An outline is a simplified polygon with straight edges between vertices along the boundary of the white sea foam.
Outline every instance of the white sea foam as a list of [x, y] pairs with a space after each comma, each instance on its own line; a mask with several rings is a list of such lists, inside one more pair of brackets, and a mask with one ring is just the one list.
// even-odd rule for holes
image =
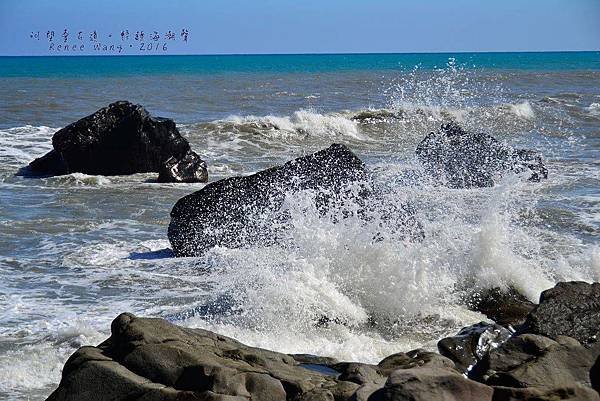
[[587, 108], [588, 111], [590, 115], [596, 116], [600, 116], [600, 103], [593, 102], [595, 103], [591, 103]]
[[28, 125], [26, 126], [18, 127], [0, 130], [0, 159], [4, 165], [22, 166], [52, 149], [51, 137], [57, 129], [44, 126], [34, 126]]
[[112, 184], [111, 178], [106, 176], [96, 175], [90, 175], [82, 173], [72, 173], [66, 175], [48, 178], [47, 180], [64, 185], [75, 186], [104, 186]]
[[335, 113], [329, 114], [322, 114], [309, 110], [298, 110], [290, 116], [266, 116], [262, 117], [252, 116], [230, 116], [225, 122], [232, 122], [239, 125], [255, 125], [266, 128], [264, 132], [272, 135], [276, 138], [292, 135], [305, 135], [331, 138], [348, 136], [359, 139], [362, 137], [355, 122], [340, 114]]
[[[96, 325], [100, 322], [92, 322], [91, 316], [83, 319], [58, 310], [55, 319], [37, 324], [22, 324], [18, 333], [4, 333], [4, 339], [9, 340], [13, 334], [19, 338], [19, 347], [4, 353], [0, 353], [0, 394], [10, 395], [14, 393], [18, 394], [20, 389], [26, 388], [30, 390], [43, 389], [50, 389], [57, 385], [65, 361], [77, 348], [83, 345], [96, 345], [104, 339], [107, 333], [106, 328], [99, 332], [92, 324]], [[99, 319], [106, 324], [106, 319]]]
[[511, 111], [517, 116], [521, 118], [528, 119], [532, 119], [536, 116], [529, 102], [525, 101], [525, 102], [514, 104], [510, 104], [509, 106]]
[[[483, 319], [481, 315], [468, 311], [461, 303], [461, 288], [514, 287], [534, 301], [542, 291], [552, 286], [558, 278], [593, 280], [597, 272], [578, 268], [591, 260], [587, 252], [575, 253], [570, 261], [543, 257], [540, 247], [545, 246], [543, 237], [536, 236], [536, 228], [516, 219], [524, 209], [530, 209], [533, 201], [521, 191], [527, 183], [510, 177], [495, 188], [465, 191], [422, 188], [413, 193], [407, 187], [401, 196], [395, 192], [389, 195], [398, 202], [413, 201], [418, 205], [418, 216], [425, 226], [426, 236], [422, 242], [397, 241], [390, 232], [384, 232], [382, 240], [372, 241], [383, 230], [377, 217], [368, 224], [355, 216], [342, 219], [324, 218], [312, 206], [310, 193], [287, 198], [285, 205], [292, 218], [292, 229], [286, 245], [240, 249], [215, 248], [206, 256], [216, 268], [210, 273], [214, 285], [210, 290], [216, 302], [226, 306], [227, 312], [200, 314], [183, 322], [188, 326], [209, 328], [254, 345], [263, 346], [285, 352], [306, 352], [376, 362], [387, 354], [420, 346], [433, 347], [438, 336]], [[318, 323], [324, 316], [329, 323], [322, 328]]]

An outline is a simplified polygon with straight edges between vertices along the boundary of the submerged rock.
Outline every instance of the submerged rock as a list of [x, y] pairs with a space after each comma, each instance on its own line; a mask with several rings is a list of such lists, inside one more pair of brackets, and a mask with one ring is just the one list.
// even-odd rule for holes
[[167, 182], [205, 182], [207, 178], [206, 164], [192, 151], [186, 139], [181, 136], [173, 120], [151, 116], [142, 106], [125, 101], [118, 101], [57, 131], [52, 139], [54, 149], [47, 154], [31, 162], [28, 167], [19, 173], [26, 175], [39, 175], [48, 176], [68, 174], [76, 172], [94, 175], [121, 175], [161, 171], [160, 180]]
[[499, 346], [511, 337], [511, 332], [500, 325], [481, 322], [461, 329], [455, 336], [445, 338], [439, 341], [437, 345], [440, 354], [452, 360], [461, 372], [466, 372], [493, 349]]
[[529, 172], [529, 180], [536, 181], [547, 178], [548, 172], [541, 155], [535, 151], [523, 149], [515, 149], [501, 143], [491, 136], [481, 133], [469, 133], [456, 124], [451, 123], [442, 126], [438, 132], [431, 132], [417, 145], [416, 154], [418, 158], [430, 174], [444, 182], [448, 187], [455, 188], [486, 187], [494, 186], [494, 178], [510, 171], [518, 173]]
[[591, 343], [599, 341], [600, 331], [600, 283], [572, 282], [561, 282], [554, 287], [543, 292], [540, 297], [540, 304], [529, 315], [524, 325], [520, 331], [526, 333], [540, 334], [548, 337], [555, 338], [559, 336], [570, 336], [583, 343]]
[[[176, 256], [196, 256], [215, 246], [238, 247], [254, 244], [268, 245], [277, 241], [280, 234], [285, 230], [289, 215], [281, 207], [287, 195], [304, 190], [314, 190], [314, 202], [319, 211], [338, 210], [345, 211], [357, 207], [360, 213], [366, 214], [366, 198], [374, 198], [368, 183], [368, 175], [362, 161], [344, 145], [334, 144], [328, 148], [315, 153], [248, 176], [227, 178], [209, 184], [200, 190], [182, 198], [172, 208], [168, 236]], [[418, 232], [422, 227], [415, 221], [411, 209], [389, 205], [382, 218], [392, 225], [405, 227], [410, 232]]]

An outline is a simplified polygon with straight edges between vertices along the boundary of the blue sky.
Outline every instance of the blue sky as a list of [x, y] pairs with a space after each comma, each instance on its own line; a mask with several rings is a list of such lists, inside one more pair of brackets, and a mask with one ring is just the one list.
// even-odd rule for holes
[[[117, 54], [121, 44], [121, 54], [181, 54], [388, 52], [528, 51], [573, 50], [600, 50], [600, 0], [504, 0], [495, 2], [487, 0], [414, 0], [410, 1], [392, 0], [207, 0], [195, 1], [175, 0], [111, 1], [68, 0], [62, 1], [22, 0], [0, 0], [0, 55], [87, 54]], [[54, 31], [54, 48], [46, 37], [47, 31]], [[189, 30], [188, 42], [184, 42], [181, 36], [181, 29]], [[135, 32], [145, 32], [145, 40], [135, 40]], [[148, 37], [155, 31], [160, 35], [156, 42]], [[129, 39], [119, 37], [123, 30], [129, 30]], [[96, 41], [90, 41], [89, 35], [96, 29]], [[62, 34], [66, 28], [69, 34], [65, 43]], [[168, 39], [168, 30], [177, 35]], [[34, 35], [40, 31], [39, 41]], [[76, 38], [80, 31], [82, 40]]]

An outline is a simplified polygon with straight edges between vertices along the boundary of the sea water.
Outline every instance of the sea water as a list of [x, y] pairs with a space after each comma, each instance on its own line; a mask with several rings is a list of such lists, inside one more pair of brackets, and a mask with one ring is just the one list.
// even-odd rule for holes
[[[540, 53], [98, 57], [0, 57], [0, 399], [42, 400], [57, 386], [64, 361], [80, 346], [101, 343], [109, 334], [111, 320], [125, 310], [141, 316], [163, 317], [179, 325], [207, 328], [252, 345], [290, 353], [308, 353], [373, 363], [392, 353], [422, 347], [434, 350], [437, 339], [486, 318], [464, 307], [464, 289], [469, 288], [514, 287], [535, 302], [542, 291], [562, 280], [600, 281], [600, 52], [580, 53]], [[14, 175], [18, 169], [51, 149], [51, 137], [56, 130], [118, 99], [142, 104], [154, 115], [173, 118], [194, 149], [208, 164], [210, 181], [252, 173], [329, 146], [333, 142], [344, 143], [365, 161], [390, 202], [411, 204], [426, 233], [423, 242], [412, 242], [381, 231], [376, 209], [369, 223], [357, 218], [337, 219], [314, 210], [311, 193], [288, 194], [283, 206], [291, 217], [291, 228], [279, 244], [232, 249], [218, 247], [197, 258], [172, 258], [166, 233], [171, 208], [180, 197], [202, 188], [204, 184], [158, 184], [155, 174], [106, 177], [76, 173], [58, 177], [30, 179]], [[452, 120], [471, 130], [485, 132], [512, 146], [536, 149], [544, 155], [549, 171], [549, 179], [535, 184], [518, 175], [506, 175], [492, 188], [452, 190], [435, 184], [415, 159], [414, 148], [427, 133]]]

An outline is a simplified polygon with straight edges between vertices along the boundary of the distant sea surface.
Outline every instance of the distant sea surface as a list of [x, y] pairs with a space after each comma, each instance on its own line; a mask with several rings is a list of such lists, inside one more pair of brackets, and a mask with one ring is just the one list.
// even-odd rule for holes
[[[434, 348], [438, 338], [485, 318], [465, 308], [461, 288], [515, 287], [535, 302], [543, 290], [562, 280], [600, 281], [600, 52], [564, 52], [560, 53], [509, 53], [201, 56], [0, 57], [0, 400], [43, 400], [57, 386], [63, 364], [77, 346], [101, 343], [109, 334], [110, 321], [121, 312], [166, 318], [180, 325], [207, 328], [249, 344], [291, 353], [309, 353], [374, 363], [392, 353], [421, 347]], [[381, 228], [350, 219], [336, 224], [313, 209], [309, 194], [295, 194], [285, 201], [292, 219], [291, 230], [280, 244], [239, 249], [216, 248], [199, 258], [172, 258], [166, 233], [171, 208], [180, 197], [202, 188], [203, 184], [158, 184], [154, 174], [108, 177], [79, 174], [35, 179], [14, 176], [18, 169], [50, 150], [52, 134], [62, 127], [119, 99], [142, 104], [154, 115], [173, 118], [194, 149], [208, 164], [210, 180], [249, 174], [329, 146], [332, 142], [344, 143], [363, 159], [395, 203], [411, 203], [426, 232], [423, 243], [405, 242], [390, 235], [374, 242]], [[549, 180], [534, 184], [517, 175], [506, 175], [492, 188], [458, 190], [435, 186], [414, 157], [415, 147], [425, 135], [447, 121], [456, 121], [468, 130], [483, 131], [512, 146], [541, 151], [549, 168]], [[324, 315], [331, 318], [330, 325], [316, 324]]]

